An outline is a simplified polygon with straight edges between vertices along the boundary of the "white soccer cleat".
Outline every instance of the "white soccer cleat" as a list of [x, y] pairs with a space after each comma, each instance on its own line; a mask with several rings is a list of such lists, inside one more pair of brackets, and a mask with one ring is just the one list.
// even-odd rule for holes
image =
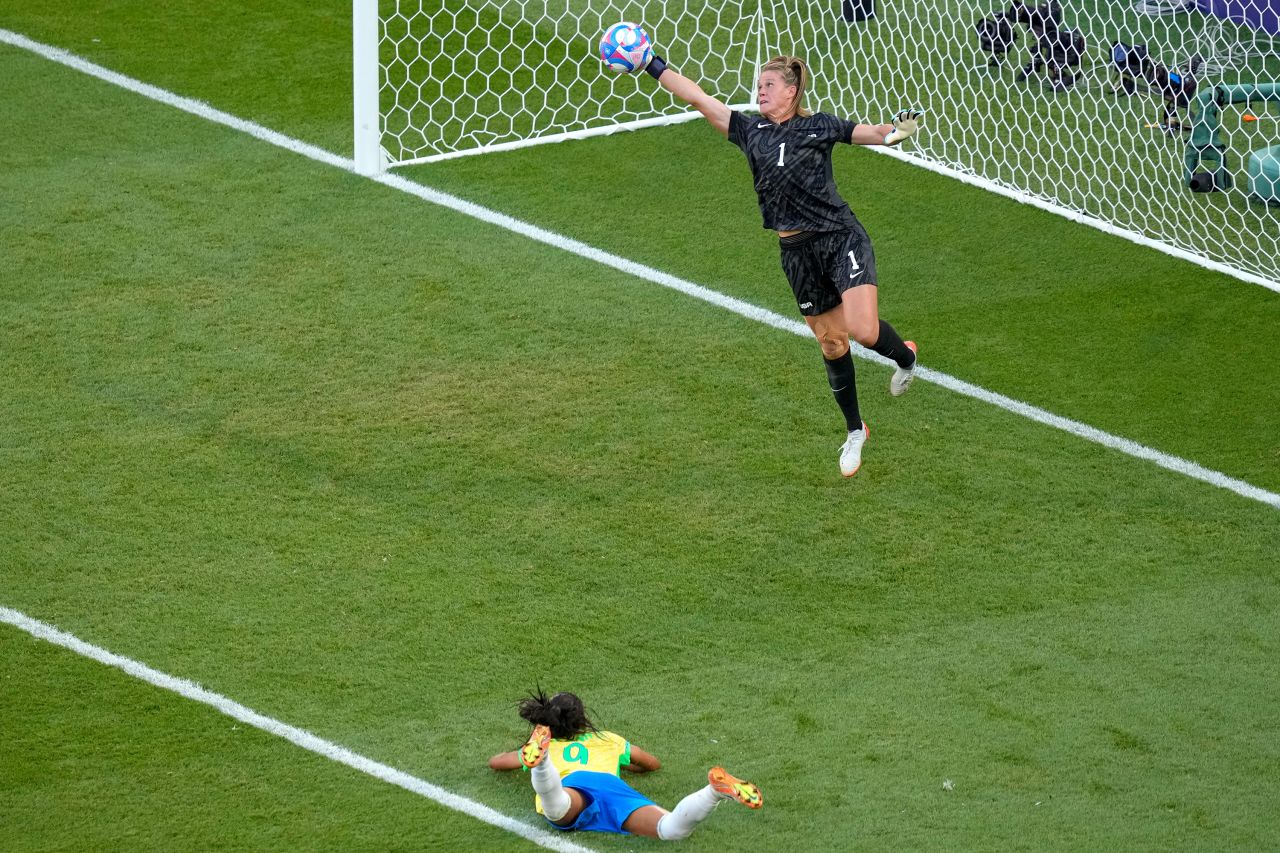
[[[892, 396], [900, 396], [906, 392], [914, 378], [915, 367], [918, 362], [918, 356], [910, 368], [904, 369], [899, 367], [895, 369], [890, 381], [890, 392]], [[917, 353], [917, 345], [912, 341], [904, 341], [905, 346], [910, 349], [913, 353]]]
[[860, 430], [851, 431], [841, 449], [839, 460], [841, 473], [846, 478], [854, 475], [860, 469], [862, 450], [869, 434], [869, 429], [864, 421]]

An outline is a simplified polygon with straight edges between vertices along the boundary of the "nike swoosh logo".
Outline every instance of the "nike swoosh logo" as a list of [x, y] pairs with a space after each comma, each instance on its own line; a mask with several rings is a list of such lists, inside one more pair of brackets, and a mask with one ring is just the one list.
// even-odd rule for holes
[[758, 129], [761, 128], [769, 127], [771, 125], [767, 123], [758, 123], [757, 126]]

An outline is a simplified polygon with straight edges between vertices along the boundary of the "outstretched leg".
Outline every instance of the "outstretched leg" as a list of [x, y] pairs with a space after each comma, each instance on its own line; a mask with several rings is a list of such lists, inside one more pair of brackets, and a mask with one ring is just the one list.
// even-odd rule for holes
[[845, 323], [845, 311], [841, 306], [818, 315], [804, 317], [821, 348], [829, 382], [836, 402], [845, 418], [847, 429], [851, 431], [860, 428], [862, 423], [857, 396], [855, 373], [849, 345], [849, 332]]
[[860, 344], [889, 359], [897, 366], [890, 384], [890, 393], [898, 397], [906, 391], [913, 378], [912, 372], [916, 364], [916, 345], [912, 342], [904, 341], [894, 327], [878, 317], [878, 288], [874, 285], [864, 285], [846, 290], [842, 295], [842, 307], [850, 336]]
[[647, 806], [636, 810], [622, 826], [625, 830], [634, 834], [674, 841], [688, 837], [701, 822], [707, 818], [721, 802], [727, 799], [734, 799], [753, 809], [761, 808], [762, 799], [759, 789], [753, 784], [732, 776], [718, 766], [708, 773], [709, 784], [682, 799], [673, 811], [668, 812], [656, 806]]
[[554, 823], [566, 826], [572, 824], [583, 810], [585, 802], [579, 791], [563, 786], [558, 768], [547, 757], [551, 734], [549, 727], [540, 724], [534, 728], [529, 739], [519, 752], [521, 764], [530, 769], [531, 784], [541, 801], [544, 815]]
[[849, 331], [845, 322], [846, 312], [841, 305], [819, 315], [805, 317], [822, 350], [827, 374], [832, 393], [846, 420], [847, 438], [840, 451], [840, 469], [843, 476], [850, 477], [860, 468], [861, 453], [868, 431], [861, 418], [857, 394], [855, 372], [849, 345]]

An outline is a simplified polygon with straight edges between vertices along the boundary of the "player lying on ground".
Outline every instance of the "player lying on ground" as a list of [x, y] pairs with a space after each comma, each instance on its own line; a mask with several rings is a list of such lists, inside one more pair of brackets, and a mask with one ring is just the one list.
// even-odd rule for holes
[[848, 432], [839, 457], [840, 472], [847, 478], [857, 472], [868, 430], [860, 414], [849, 337], [898, 365], [889, 383], [892, 396], [901, 396], [912, 382], [917, 349], [878, 315], [878, 283], [871, 239], [838, 192], [832, 176], [832, 151], [835, 143], [896, 146], [916, 132], [922, 112], [914, 110], [899, 111], [891, 124], [864, 125], [823, 113], [812, 114], [803, 106], [810, 73], [804, 61], [792, 56], [776, 57], [762, 66], [757, 83], [759, 118], [738, 113], [702, 90], [698, 84], [671, 69], [656, 53], [644, 68], [670, 93], [693, 106], [720, 132], [744, 152], [749, 163], [765, 227], [779, 233], [782, 266], [801, 313], [820, 344], [831, 389], [844, 416]]
[[520, 703], [519, 715], [534, 726], [528, 740], [521, 749], [497, 754], [488, 761], [493, 770], [529, 769], [537, 810], [552, 826], [562, 830], [587, 830], [640, 835], [667, 840], [685, 839], [723, 800], [735, 800], [753, 809], [761, 808], [762, 798], [758, 788], [716, 767], [708, 772], [708, 785], [687, 796], [670, 812], [643, 796], [619, 777], [620, 768], [642, 773], [660, 769], [659, 759], [611, 732], [598, 730], [587, 717], [581, 700], [575, 694], [560, 692], [548, 698], [540, 690]]

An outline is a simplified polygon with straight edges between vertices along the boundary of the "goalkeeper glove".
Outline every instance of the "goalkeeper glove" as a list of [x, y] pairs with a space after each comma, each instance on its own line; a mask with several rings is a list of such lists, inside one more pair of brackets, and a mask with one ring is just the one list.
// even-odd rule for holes
[[885, 137], [884, 142], [886, 146], [895, 146], [915, 134], [918, 129], [924, 110], [911, 109], [913, 110], [900, 110], [891, 121], [895, 129]]

